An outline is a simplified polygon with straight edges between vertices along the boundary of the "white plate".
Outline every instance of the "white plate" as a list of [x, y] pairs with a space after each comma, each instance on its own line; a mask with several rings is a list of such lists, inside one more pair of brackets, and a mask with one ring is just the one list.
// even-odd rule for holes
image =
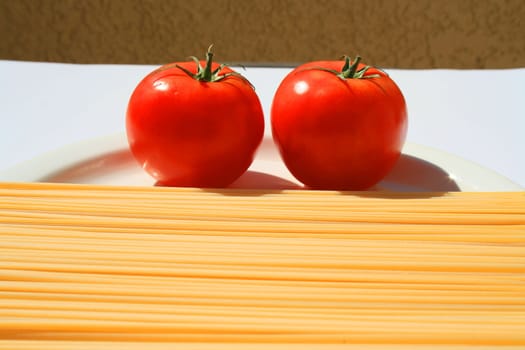
[[[46, 154], [12, 168], [0, 174], [0, 181], [25, 182], [48, 182], [92, 184], [151, 186], [155, 184], [154, 179], [144, 172], [131, 156], [124, 133], [81, 142]], [[521, 187], [495, 172], [455, 156], [423, 146], [407, 143], [400, 159], [389, 175], [371, 190], [408, 191], [416, 192], [443, 191], [523, 191]], [[301, 184], [286, 169], [270, 136], [266, 136], [249, 170], [230, 187], [237, 188], [284, 189], [302, 188]]]

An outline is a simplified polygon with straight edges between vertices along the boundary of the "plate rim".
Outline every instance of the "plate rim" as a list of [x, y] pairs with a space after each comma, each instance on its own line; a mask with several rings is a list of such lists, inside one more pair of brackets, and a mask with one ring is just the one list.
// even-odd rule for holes
[[[45, 152], [8, 168], [0, 171], [0, 182], [41, 182], [43, 178], [75, 164], [101, 155], [101, 154], [121, 151], [127, 149], [127, 138], [125, 132], [120, 132], [86, 139], [59, 147], [53, 150]], [[403, 154], [414, 156], [429, 162], [441, 168], [448, 173], [454, 173], [450, 168], [458, 164], [471, 169], [474, 172], [480, 172], [483, 176], [491, 178], [491, 182], [497, 182], [502, 189], [495, 189], [479, 188], [475, 190], [488, 192], [495, 191], [525, 191], [522, 187], [498, 172], [448, 152], [431, 147], [410, 142], [406, 142], [403, 148]], [[271, 138], [271, 135], [265, 134], [264, 138]], [[428, 160], [429, 154], [432, 160]]]

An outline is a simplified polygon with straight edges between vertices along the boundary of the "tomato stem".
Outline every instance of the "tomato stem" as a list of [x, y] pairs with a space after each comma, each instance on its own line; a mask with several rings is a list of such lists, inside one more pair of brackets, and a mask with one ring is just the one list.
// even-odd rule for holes
[[187, 69], [177, 64], [175, 66], [191, 77], [199, 81], [204, 82], [212, 82], [224, 79], [225, 75], [219, 76], [219, 73], [225, 65], [220, 65], [216, 70], [212, 71], [212, 66], [213, 52], [211, 51], [213, 44], [208, 47], [206, 54], [206, 63], [204, 69], [202, 66], [198, 58], [193, 56], [188, 57], [193, 60], [197, 67], [197, 73], [193, 73]]
[[206, 60], [205, 67], [202, 66], [198, 58], [194, 56], [189, 57], [196, 63], [197, 69], [197, 73], [193, 73], [187, 69], [177, 64], [175, 66], [191, 77], [199, 81], [204, 82], [217, 82], [222, 80], [230, 76], [236, 76], [240, 78], [250, 85], [253, 89], [253, 86], [245, 77], [238, 73], [233, 71], [224, 74], [220, 74], [223, 68], [229, 66], [226, 64], [221, 64], [214, 70], [212, 70], [213, 56], [212, 48], [213, 44], [208, 47], [206, 54]]
[[208, 49], [206, 55], [206, 64], [205, 69], [198, 73], [199, 74], [197, 75], [202, 74], [196, 78], [201, 81], [205, 81], [208, 82], [212, 81], [213, 77], [212, 71], [211, 67], [212, 67], [213, 52], [211, 50], [213, 46], [213, 44], [211, 44]]
[[354, 78], [357, 70], [358, 65], [361, 61], [361, 57], [359, 56], [358, 55], [352, 64], [351, 59], [349, 56], [344, 56], [345, 60], [345, 63], [342, 69], [341, 76], [342, 77], [346, 79], [353, 78]]
[[372, 66], [366, 66], [358, 70], [358, 67], [361, 60], [361, 56], [356, 56], [356, 59], [352, 62], [351, 58], [346, 55], [342, 57], [346, 60], [340, 72], [339, 71], [322, 67], [318, 67], [306, 68], [309, 70], [320, 70], [329, 72], [335, 75], [344, 80], [349, 79], [362, 79], [377, 78], [381, 76], [378, 74], [370, 74], [365, 76], [365, 74]]
[[371, 67], [367, 65], [361, 69], [357, 69], [362, 58], [360, 56], [356, 56], [356, 59], [352, 62], [350, 56], [344, 56], [345, 60], [345, 63], [340, 74], [337, 75], [343, 79], [355, 79], [372, 78], [379, 77], [379, 74], [369, 75], [365, 76], [365, 74]]

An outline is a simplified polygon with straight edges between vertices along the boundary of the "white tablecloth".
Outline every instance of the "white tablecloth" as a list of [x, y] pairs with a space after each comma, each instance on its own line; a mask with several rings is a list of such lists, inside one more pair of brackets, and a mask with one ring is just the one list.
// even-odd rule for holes
[[[126, 107], [130, 94], [140, 79], [156, 67], [136, 65], [85, 65], [0, 61], [0, 172], [44, 153], [79, 141], [106, 135], [124, 132]], [[409, 129], [407, 141], [428, 146], [451, 153], [495, 171], [525, 188], [525, 69], [493, 70], [406, 70], [386, 69], [391, 77], [398, 83], [406, 98], [409, 110]], [[292, 68], [249, 67], [243, 73], [254, 85], [262, 103], [268, 127], [272, 97], [279, 83]]]

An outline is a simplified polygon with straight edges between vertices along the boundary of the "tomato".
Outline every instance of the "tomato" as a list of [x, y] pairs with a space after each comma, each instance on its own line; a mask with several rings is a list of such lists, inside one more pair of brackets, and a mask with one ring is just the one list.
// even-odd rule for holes
[[165, 65], [147, 75], [133, 91], [128, 104], [126, 119], [126, 128], [130, 150], [141, 166], [162, 185], [196, 187], [224, 187], [229, 185], [244, 173], [252, 163], [256, 150], [261, 142], [264, 132], [264, 119], [261, 104], [252, 86], [244, 77], [225, 66], [212, 62], [212, 52], [209, 48], [206, 61], [181, 62]]
[[365, 190], [376, 184], [387, 175], [398, 159], [405, 141], [407, 129], [407, 112], [405, 100], [401, 91], [391, 78], [383, 71], [361, 64], [359, 56], [353, 63], [347, 56], [344, 61], [320, 61], [307, 63], [296, 68], [287, 75], [279, 86], [274, 96], [271, 109], [271, 122], [273, 138], [284, 162], [291, 173], [304, 184], [316, 189], [351, 190]]

